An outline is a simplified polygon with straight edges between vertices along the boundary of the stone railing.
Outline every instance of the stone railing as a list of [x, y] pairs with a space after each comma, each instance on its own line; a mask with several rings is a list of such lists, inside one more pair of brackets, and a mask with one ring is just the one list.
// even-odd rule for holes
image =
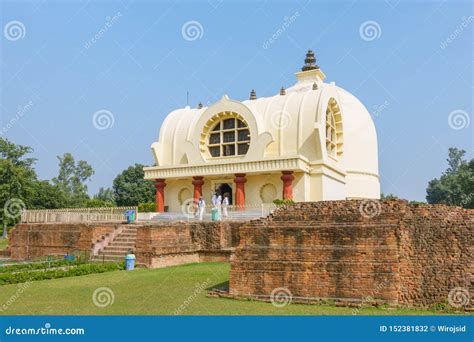
[[251, 204], [239, 206], [235, 205], [225, 205], [215, 206], [207, 204], [204, 209], [201, 216], [199, 209], [195, 203], [191, 202], [189, 204], [182, 207], [182, 211], [178, 212], [171, 212], [155, 213], [148, 219], [154, 221], [192, 221], [201, 220], [208, 221], [212, 220], [212, 212], [214, 208], [218, 210], [217, 220], [238, 220], [236, 221], [255, 219], [268, 216], [280, 206], [272, 203], [257, 204], [253, 205]]
[[125, 207], [113, 207], [91, 208], [75, 208], [53, 209], [25, 210], [22, 212], [21, 219], [21, 223], [43, 223], [56, 222], [60, 223], [73, 222], [118, 222], [122, 222], [126, 220], [125, 211], [128, 210], [134, 210], [138, 214], [138, 207], [130, 206]]

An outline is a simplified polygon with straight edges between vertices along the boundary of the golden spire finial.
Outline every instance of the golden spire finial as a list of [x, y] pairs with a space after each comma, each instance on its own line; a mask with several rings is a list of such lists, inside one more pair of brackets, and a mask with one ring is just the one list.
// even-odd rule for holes
[[252, 88], [250, 95], [250, 100], [256, 100], [257, 98], [256, 91], [253, 89]]
[[314, 53], [312, 50], [308, 50], [305, 60], [305, 64], [302, 68], [302, 71], [306, 71], [310, 70], [319, 69], [319, 66], [315, 64], [316, 60]]

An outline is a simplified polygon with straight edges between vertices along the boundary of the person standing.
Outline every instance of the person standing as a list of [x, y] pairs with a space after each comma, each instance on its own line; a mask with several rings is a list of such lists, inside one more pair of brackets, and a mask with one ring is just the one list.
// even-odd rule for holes
[[224, 193], [224, 198], [222, 202], [223, 212], [223, 217], [227, 218], [228, 216], [228, 210], [227, 208], [229, 204], [229, 200], [227, 192], [225, 195]]
[[213, 192], [213, 194], [211, 198], [211, 202], [214, 207], [218, 206], [217, 205], [217, 201], [218, 195], [217, 197], [217, 192], [215, 192], [217, 191]]
[[201, 195], [200, 199], [199, 197], [198, 206], [199, 220], [203, 221], [203, 217], [205, 210], [205, 206], [206, 204], [204, 199]]
[[221, 213], [222, 205], [222, 197], [220, 194], [217, 196], [216, 203], [216, 207], [218, 211], [218, 220], [222, 215], [222, 211]]

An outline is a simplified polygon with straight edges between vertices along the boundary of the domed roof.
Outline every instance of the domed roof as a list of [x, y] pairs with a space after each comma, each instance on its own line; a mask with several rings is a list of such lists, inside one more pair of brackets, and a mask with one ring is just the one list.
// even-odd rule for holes
[[[375, 128], [369, 112], [356, 97], [333, 83], [324, 83], [325, 75], [317, 66], [312, 65], [304, 71], [296, 72], [297, 83], [281, 92], [277, 89], [277, 95], [241, 101], [231, 99], [225, 95], [217, 102], [207, 107], [197, 108], [187, 107], [173, 111], [167, 116], [162, 125], [158, 142], [151, 144], [157, 166], [170, 167], [222, 163], [239, 160], [244, 161], [299, 157], [314, 165], [324, 163], [341, 172], [365, 173], [378, 176], [377, 141]], [[229, 115], [237, 116], [248, 126], [251, 138], [248, 152], [241, 156], [213, 158], [208, 154], [207, 143], [211, 125]], [[334, 122], [336, 129], [335, 152], [332, 156], [326, 148], [327, 130], [326, 119], [330, 112], [334, 117]]]

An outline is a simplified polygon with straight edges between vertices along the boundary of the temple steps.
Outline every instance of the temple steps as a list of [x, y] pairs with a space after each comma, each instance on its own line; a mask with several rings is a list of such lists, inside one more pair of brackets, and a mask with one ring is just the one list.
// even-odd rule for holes
[[122, 232], [117, 235], [109, 244], [99, 251], [98, 255], [94, 256], [91, 261], [103, 262], [101, 261], [110, 262], [119, 262], [124, 261], [126, 255], [130, 249], [134, 250], [136, 246], [137, 228], [132, 226], [125, 226], [122, 231]]

